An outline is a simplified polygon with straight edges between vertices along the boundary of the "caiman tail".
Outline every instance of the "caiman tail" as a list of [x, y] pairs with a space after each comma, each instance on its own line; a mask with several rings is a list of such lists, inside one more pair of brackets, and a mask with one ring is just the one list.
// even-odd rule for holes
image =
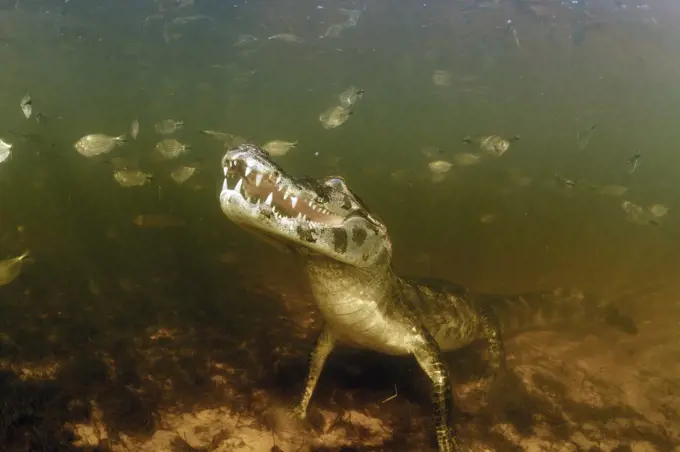
[[497, 320], [504, 336], [526, 331], [551, 328], [582, 328], [595, 327], [604, 324], [629, 334], [637, 334], [637, 328], [632, 318], [622, 313], [614, 306], [608, 303], [598, 302], [589, 297], [585, 296], [583, 292], [573, 289], [560, 288], [552, 292], [540, 292], [509, 295], [501, 295], [481, 294], [474, 296], [474, 304], [491, 311]]

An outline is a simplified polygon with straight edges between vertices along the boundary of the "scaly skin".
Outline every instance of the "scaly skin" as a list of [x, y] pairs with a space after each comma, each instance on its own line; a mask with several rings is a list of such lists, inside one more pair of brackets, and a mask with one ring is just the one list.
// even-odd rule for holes
[[447, 281], [430, 279], [407, 279], [396, 276], [391, 266], [392, 248], [386, 227], [338, 177], [316, 180], [288, 175], [260, 148], [246, 143], [227, 152], [222, 161], [225, 177], [220, 199], [222, 210], [231, 220], [248, 230], [279, 242], [302, 256], [312, 292], [324, 319], [324, 327], [311, 356], [310, 366], [301, 400], [293, 411], [303, 419], [326, 360], [336, 345], [343, 344], [393, 355], [412, 355], [432, 383], [437, 442], [441, 452], [459, 451], [451, 419], [453, 409], [449, 371], [442, 358], [442, 352], [461, 348], [479, 339], [486, 340], [489, 346], [490, 374], [495, 375], [505, 367], [505, 358], [502, 338], [505, 334], [562, 323], [598, 319], [631, 333], [636, 330], [632, 322], [612, 308], [588, 303], [581, 294], [562, 291], [506, 296], [471, 294], [463, 287]]

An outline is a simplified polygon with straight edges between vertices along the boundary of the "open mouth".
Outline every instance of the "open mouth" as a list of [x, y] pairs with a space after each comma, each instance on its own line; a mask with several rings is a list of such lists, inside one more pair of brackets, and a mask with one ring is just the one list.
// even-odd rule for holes
[[263, 212], [271, 211], [277, 219], [286, 218], [332, 226], [338, 226], [343, 223], [343, 218], [330, 212], [288, 181], [277, 171], [263, 171], [247, 165], [243, 159], [224, 159], [224, 171], [225, 177], [223, 189], [238, 195], [244, 200], [251, 204], [251, 208], [259, 208]]

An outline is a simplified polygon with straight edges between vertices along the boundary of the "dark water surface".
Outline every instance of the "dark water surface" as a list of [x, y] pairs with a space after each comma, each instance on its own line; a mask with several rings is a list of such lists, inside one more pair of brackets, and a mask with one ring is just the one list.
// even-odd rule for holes
[[[0, 165], [0, 260], [31, 250], [32, 261], [17, 280], [0, 288], [0, 451], [241, 450], [429, 450], [433, 445], [426, 382], [411, 361], [343, 350], [333, 355], [312, 401], [310, 425], [288, 425], [280, 414], [297, 400], [320, 321], [294, 258], [279, 252], [232, 225], [218, 208], [223, 145], [198, 131], [212, 128], [262, 144], [276, 138], [300, 143], [278, 161], [292, 174], [317, 177], [340, 173], [389, 228], [399, 273], [451, 279], [474, 290], [502, 293], [575, 287], [617, 304], [637, 320], [640, 334], [631, 338], [613, 332], [533, 333], [508, 341], [510, 378], [491, 400], [480, 404], [470, 395], [483, 361], [483, 347], [449, 357], [461, 406], [474, 414], [458, 419], [462, 440], [468, 450], [673, 451], [680, 445], [678, 343], [679, 193], [680, 9], [673, 1], [397, 1], [185, 1], [13, 0], [0, 3], [0, 137], [13, 144], [12, 158]], [[434, 159], [455, 162], [456, 154], [480, 151], [462, 138], [488, 135], [519, 138], [502, 157], [485, 156], [477, 166], [456, 165], [438, 182], [427, 166]], [[87, 133], [125, 134], [134, 118], [141, 123], [140, 137], [103, 156], [87, 158], [74, 151], [73, 142]], [[152, 150], [161, 137], [152, 125], [168, 117], [186, 122], [174, 136], [193, 149], [176, 161], [161, 160]], [[347, 123], [329, 131], [320, 126], [319, 113], [338, 103], [337, 95], [351, 84], [366, 90]], [[648, 209], [655, 204], [667, 205], [670, 213], [646, 225], [630, 222], [622, 206], [624, 199]], [[151, 172], [155, 179], [144, 187], [123, 188], [111, 177], [116, 164]], [[184, 184], [175, 184], [168, 174], [181, 165], [196, 165], [197, 173]], [[322, 37], [330, 25], [348, 23], [348, 10], [361, 16], [336, 37]], [[18, 103], [28, 91], [34, 100], [34, 117], [25, 120]], [[600, 193], [610, 184], [628, 188], [621, 196]], [[302, 42], [267, 39], [279, 33], [294, 33]], [[640, 152], [640, 164], [632, 173], [627, 161]], [[444, 71], [446, 83], [433, 83], [434, 71]], [[139, 214], [161, 223], [139, 226]]]

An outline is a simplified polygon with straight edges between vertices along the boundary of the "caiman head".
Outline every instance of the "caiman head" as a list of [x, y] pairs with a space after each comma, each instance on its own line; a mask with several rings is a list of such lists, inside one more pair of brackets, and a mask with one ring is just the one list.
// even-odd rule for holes
[[272, 160], [266, 151], [252, 144], [244, 144], [228, 151], [222, 161], [225, 178], [220, 196], [220, 202], [223, 212], [234, 222], [246, 229], [266, 235], [312, 257], [325, 257], [356, 267], [366, 268], [382, 264], [389, 264], [391, 256], [391, 243], [384, 225], [347, 186], [341, 177], [330, 177], [319, 179], [291, 176]]

